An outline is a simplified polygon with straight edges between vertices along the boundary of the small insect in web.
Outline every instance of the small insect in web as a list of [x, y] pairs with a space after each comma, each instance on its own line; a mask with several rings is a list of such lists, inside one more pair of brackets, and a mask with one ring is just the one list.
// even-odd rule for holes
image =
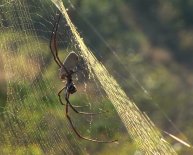
[[65, 91], [66, 109], [66, 116], [73, 130], [79, 138], [90, 141], [94, 142], [103, 143], [110, 143], [117, 142], [117, 140], [107, 141], [93, 139], [82, 136], [77, 130], [74, 125], [68, 112], [69, 108], [69, 107], [75, 112], [78, 114], [91, 115], [95, 115], [104, 113], [105, 112], [99, 113], [95, 113], [81, 112], [76, 109], [78, 106], [73, 105], [71, 104], [69, 99], [71, 94], [75, 93], [77, 90], [75, 85], [73, 82], [72, 75], [78, 71], [78, 68], [77, 68], [79, 61], [79, 57], [75, 52], [71, 52], [66, 58], [63, 63], [61, 61], [58, 55], [57, 42], [57, 33], [59, 22], [61, 17], [61, 13], [57, 14], [56, 13], [56, 17], [52, 32], [50, 42], [50, 49], [55, 61], [59, 67], [60, 69], [60, 74], [59, 72], [60, 78], [61, 79], [66, 81], [66, 83], [65, 85], [58, 93], [59, 100], [62, 105], [64, 105], [64, 104], [61, 98], [61, 94], [64, 90]]

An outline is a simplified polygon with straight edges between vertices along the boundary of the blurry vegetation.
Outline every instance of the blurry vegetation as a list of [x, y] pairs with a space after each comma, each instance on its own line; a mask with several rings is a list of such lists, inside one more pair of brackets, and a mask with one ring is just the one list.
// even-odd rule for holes
[[[185, 140], [183, 136], [170, 122], [168, 118], [185, 134], [190, 142], [193, 143], [193, 125], [192, 121], [193, 115], [193, 98], [192, 94], [193, 90], [193, 74], [191, 66], [193, 65], [193, 0], [128, 0], [73, 0], [72, 3], [77, 10], [73, 9], [71, 4], [66, 0], [65, 3], [68, 7], [68, 12], [78, 30], [88, 45], [95, 53], [99, 60], [103, 62], [107, 68], [117, 80], [128, 95], [137, 105], [141, 110], [146, 112], [148, 115], [159, 128], [168, 131]], [[46, 153], [46, 146], [43, 145], [52, 136], [57, 139], [57, 135], [51, 132], [47, 126], [51, 120], [56, 122], [57, 126], [49, 127], [58, 130], [63, 130], [65, 116], [56, 113], [56, 108], [58, 111], [58, 103], [54, 103], [57, 99], [56, 92], [61, 87], [59, 79], [55, 80], [57, 73], [56, 66], [50, 54], [48, 43], [52, 26], [48, 21], [54, 22], [47, 12], [40, 7], [45, 6], [50, 8], [51, 3], [33, 0], [35, 1], [26, 1], [31, 14], [33, 24], [38, 35], [42, 39], [38, 44], [29, 34], [30, 45], [25, 44], [21, 38], [25, 36], [24, 32], [18, 31], [14, 33], [14, 40], [11, 39], [13, 35], [8, 31], [1, 32], [1, 35], [11, 40], [4, 40], [0, 37], [1, 49], [6, 45], [8, 52], [0, 50], [0, 111], [3, 124], [9, 125], [9, 119], [14, 119], [13, 132], [17, 133], [18, 142], [14, 142], [15, 138], [11, 134], [7, 134], [6, 130], [1, 131], [1, 135], [5, 135], [4, 144], [0, 144], [0, 148], [16, 154], [22, 154], [23, 152], [36, 155]], [[119, 154], [123, 155], [130, 154], [134, 154], [136, 147], [130, 139], [124, 139], [126, 133], [125, 129], [118, 130], [120, 133], [115, 132], [119, 127], [121, 123], [111, 123], [120, 121], [109, 101], [104, 101], [105, 108], [112, 112], [108, 115], [108, 119], [96, 119], [92, 125], [92, 137], [106, 138], [104, 131], [109, 133], [109, 138], [119, 137], [123, 142], [118, 143], [119, 151], [110, 146], [93, 145], [88, 142], [82, 142], [82, 145], [93, 154], [104, 155], [108, 154], [115, 155]], [[11, 79], [5, 79], [4, 61], [12, 61], [17, 68], [21, 68], [18, 75], [22, 77], [13, 77], [21, 80], [23, 76], [27, 78], [12, 86], [22, 99], [22, 104], [25, 108], [18, 113], [14, 110], [10, 112], [5, 110], [11, 105], [6, 105], [7, 95], [6, 88], [8, 87], [6, 81]], [[85, 118], [78, 118], [77, 125], [81, 133], [91, 135], [86, 131]], [[57, 83], [58, 87], [56, 90], [48, 91], [47, 86], [49, 82], [44, 83], [45, 79], [48, 81], [53, 80]], [[9, 25], [2, 8], [0, 8], [1, 28]], [[178, 153], [190, 155], [193, 151], [181, 146]], [[85, 96], [73, 97], [71, 101], [80, 104]], [[36, 135], [32, 144], [24, 139]], [[39, 107], [40, 103], [43, 107], [48, 107], [49, 111], [49, 116], [44, 110]], [[59, 43], [59, 47], [64, 49], [69, 43]], [[65, 147], [63, 141], [51, 144]], [[37, 98], [31, 99], [30, 93], [37, 93]], [[69, 39], [67, 35], [63, 34], [59, 36], [64, 40]], [[29, 117], [37, 123], [24, 122]], [[33, 53], [27, 50], [29, 46], [34, 47]], [[42, 51], [36, 51], [36, 45], [41, 46]], [[71, 139], [67, 131], [65, 131], [63, 137], [67, 136]], [[4, 113], [9, 113], [9, 118], [3, 116]], [[64, 109], [59, 107], [59, 111], [63, 114]], [[18, 128], [17, 123], [23, 125], [23, 128]], [[41, 64], [41, 57], [47, 64]], [[25, 112], [28, 110], [32, 112], [30, 116]], [[55, 150], [55, 154], [62, 154], [62, 152]], [[14, 51], [19, 51], [21, 55], [15, 54]], [[94, 112], [101, 107], [95, 106]], [[40, 144], [42, 149], [33, 142]], [[18, 37], [20, 42], [14, 42]], [[25, 69], [26, 64], [30, 70]], [[102, 128], [107, 126], [110, 130]], [[72, 145], [76, 147], [74, 143], [72, 138]], [[38, 93], [36, 87], [40, 87]], [[17, 146], [11, 149], [11, 145]], [[61, 25], [66, 23], [62, 20]], [[29, 86], [28, 80], [32, 81]], [[7, 56], [3, 53], [9, 53]], [[17, 115], [16, 118], [11, 115]], [[164, 115], [168, 115], [167, 119]], [[173, 143], [173, 140], [168, 139]]]

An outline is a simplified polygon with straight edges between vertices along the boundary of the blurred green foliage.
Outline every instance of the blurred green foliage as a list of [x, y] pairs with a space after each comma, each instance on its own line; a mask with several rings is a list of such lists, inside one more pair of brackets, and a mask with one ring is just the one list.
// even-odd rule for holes
[[[192, 113], [193, 107], [192, 98], [193, 74], [191, 67], [193, 64], [193, 19], [193, 4], [192, 0], [142, 0], [73, 0], [72, 3], [77, 10], [73, 9], [71, 4], [66, 0], [69, 15], [88, 45], [95, 53], [99, 60], [103, 62], [107, 68], [117, 80], [128, 95], [137, 105], [141, 110], [146, 112], [157, 126], [161, 129], [166, 130], [178, 136], [183, 138], [183, 136], [176, 128], [177, 127], [182, 133], [186, 134], [188, 139], [192, 144], [193, 134]], [[31, 16], [34, 27], [37, 32], [39, 37], [43, 38], [40, 42], [43, 49], [48, 49], [36, 53], [32, 58], [43, 57], [38, 54], [43, 54], [46, 64], [41, 64], [41, 72], [46, 68], [43, 77], [39, 77], [39, 72], [34, 72], [34, 78], [37, 86], [41, 87], [38, 92], [34, 86], [34, 89], [22, 82], [12, 86], [16, 90], [21, 88], [19, 96], [26, 108], [17, 115], [16, 122], [20, 124], [31, 125], [29, 128], [22, 127], [21, 131], [14, 131], [18, 129], [15, 124], [15, 129], [10, 129], [17, 133], [17, 137], [21, 138], [17, 147], [11, 148], [6, 140], [0, 147], [15, 154], [44, 154], [35, 143], [26, 144], [25, 138], [36, 134], [35, 141], [42, 145], [53, 135], [46, 126], [52, 118], [58, 125], [50, 128], [61, 130], [65, 126], [64, 117], [55, 113], [57, 106], [53, 103], [56, 99], [55, 93], [49, 94], [46, 89], [48, 83], [44, 83], [44, 77], [48, 80], [54, 79], [58, 73], [54, 66], [55, 65], [49, 52], [48, 45], [44, 43], [49, 40], [52, 25], [48, 24], [50, 17], [48, 13], [41, 9], [43, 5], [49, 8], [52, 4], [45, 1], [27, 1]], [[110, 130], [108, 130], [110, 138], [120, 137], [124, 143], [118, 143], [119, 151], [109, 146], [102, 147], [90, 144], [86, 142], [81, 144], [94, 154], [98, 154], [103, 155], [108, 154], [115, 155], [134, 154], [136, 147], [130, 140], [124, 138], [126, 133], [125, 129], [120, 129], [120, 133], [113, 133], [121, 124], [117, 123], [113, 124], [112, 122], [120, 122], [116, 113], [110, 105], [109, 101], [103, 101], [110, 107], [103, 107], [113, 111], [108, 115], [108, 119], [102, 119], [96, 120], [92, 127], [92, 137], [104, 137], [103, 132], [107, 130], [102, 127], [108, 126]], [[0, 111], [3, 124], [9, 124], [9, 121], [2, 116], [5, 112], [7, 98], [6, 81], [2, 53], [0, 53]], [[27, 49], [24, 41], [13, 45], [11, 40], [7, 41], [1, 39], [1, 44], [6, 44], [14, 48], [19, 48], [23, 57], [28, 58], [30, 51], [25, 50]], [[82, 133], [87, 134], [85, 125], [83, 117], [76, 123]], [[52, 115], [47, 115], [43, 118], [42, 110], [38, 108], [40, 104], [47, 106]], [[31, 106], [28, 110], [33, 110], [32, 120], [36, 123], [23, 122], [29, 117], [26, 112], [27, 106]], [[181, 154], [191, 154], [192, 150], [182, 147], [178, 153]], [[76, 97], [71, 99], [78, 104], [81, 104], [81, 98]], [[14, 35], [16, 38], [25, 35], [18, 30]], [[30, 93], [37, 93], [37, 98], [33, 99], [30, 97]], [[8, 35], [13, 36], [8, 31], [0, 34], [4, 36]], [[20, 64], [20, 57], [14, 57], [18, 65]], [[5, 26], [10, 23], [4, 21], [0, 24]], [[38, 42], [31, 42], [31, 46], [35, 47]], [[7, 134], [6, 130], [2, 130], [1, 134]], [[66, 45], [59, 44], [62, 49]], [[65, 131], [67, 136], [70, 138], [68, 131]], [[56, 150], [55, 154], [63, 154]], [[12, 144], [16, 142], [13, 136]], [[175, 142], [168, 138], [173, 144]], [[69, 36], [62, 35], [62, 38]], [[172, 121], [175, 127], [169, 122]], [[75, 147], [72, 139], [72, 145]], [[33, 39], [28, 36], [29, 40]], [[27, 72], [22, 74], [28, 75]], [[22, 132], [26, 133], [25, 137]], [[11, 134], [6, 136], [12, 137]], [[57, 90], [52, 91], [57, 93]], [[61, 141], [61, 146], [64, 146]], [[29, 146], [26, 149], [25, 145]], [[96, 106], [96, 109], [100, 108]]]

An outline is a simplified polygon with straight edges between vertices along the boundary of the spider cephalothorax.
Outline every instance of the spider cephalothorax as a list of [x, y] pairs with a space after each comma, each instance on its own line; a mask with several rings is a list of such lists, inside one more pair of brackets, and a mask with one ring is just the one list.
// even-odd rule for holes
[[72, 75], [79, 70], [77, 70], [79, 59], [78, 55], [74, 52], [70, 52], [68, 56], [66, 58], [63, 63], [61, 61], [58, 56], [57, 44], [56, 39], [59, 22], [61, 17], [61, 13], [56, 15], [56, 20], [54, 25], [53, 28], [50, 41], [50, 49], [55, 61], [59, 67], [59, 75], [60, 79], [66, 82], [66, 84], [58, 93], [59, 100], [62, 105], [64, 105], [64, 104], [61, 98], [61, 93], [64, 89], [65, 93], [66, 107], [66, 116], [72, 128], [76, 134], [79, 138], [84, 139], [90, 141], [104, 143], [110, 143], [115, 142], [118, 140], [108, 141], [103, 141], [92, 139], [85, 137], [82, 136], [76, 129], [73, 123], [72, 122], [71, 118], [68, 113], [68, 109], [69, 107], [77, 113], [80, 114], [89, 115], [93, 115], [100, 114], [102, 113], [93, 113], [81, 112], [76, 109], [77, 107], [81, 107], [80, 106], [76, 106], [71, 104], [69, 100], [70, 94], [72, 94], [76, 92], [77, 90], [75, 85], [73, 82]]

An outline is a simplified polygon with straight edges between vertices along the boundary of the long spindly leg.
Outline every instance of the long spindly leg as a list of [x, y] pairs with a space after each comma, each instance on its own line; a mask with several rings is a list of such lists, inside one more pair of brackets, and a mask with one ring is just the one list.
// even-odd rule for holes
[[116, 142], [119, 140], [106, 141], [98, 140], [85, 137], [84, 137], [78, 132], [73, 124], [71, 119], [69, 115], [68, 114], [68, 106], [70, 105], [69, 102], [67, 102], [66, 107], [66, 116], [73, 130], [79, 138], [90, 141], [100, 143], [111, 143]]
[[[62, 105], [65, 105], [62, 100], [61, 98], [61, 94], [64, 89], [66, 89], [66, 86], [64, 87], [58, 92], [58, 96], [59, 100]], [[76, 105], [72, 105], [74, 109], [75, 108], [78, 108], [87, 107], [87, 105], [81, 106]]]
[[53, 37], [53, 41], [55, 50], [55, 56], [58, 61], [62, 67], [63, 64], [59, 58], [58, 56], [58, 52], [56, 38], [57, 40], [56, 36], [57, 38], [57, 33], [60, 19], [61, 17], [61, 13], [58, 14], [60, 15], [56, 14], [59, 16], [58, 19], [55, 24], [55, 29]]
[[58, 54], [56, 42], [56, 37], [57, 29], [60, 18], [60, 17], [59, 15], [58, 20], [56, 19], [55, 23], [52, 30], [50, 41], [50, 49], [55, 61], [58, 65], [59, 67], [63, 66], [60, 64], [62, 64], [60, 60], [59, 58], [58, 60], [57, 54], [58, 56], [57, 52]]
[[62, 103], [61, 95], [62, 91], [66, 88], [66, 86], [62, 88], [58, 93], [59, 100], [62, 105], [64, 105], [63, 101]]
[[[50, 49], [55, 61], [61, 69], [62, 66], [66, 72], [67, 73], [69, 72], [67, 68], [64, 66], [59, 57], [58, 55], [57, 40], [56, 42], [57, 38], [57, 33], [60, 19], [62, 14], [60, 13], [55, 15], [58, 16], [59, 16], [57, 20], [57, 17], [52, 31], [50, 42]], [[52, 46], [54, 46], [54, 50], [53, 48]]]
[[69, 105], [72, 109], [74, 111], [79, 114], [90, 115], [96, 115], [101, 114], [109, 112], [107, 111], [95, 113], [83, 112], [79, 111], [70, 103], [69, 98], [69, 93], [66, 92], [66, 96], [65, 97], [67, 104], [69, 104]]

